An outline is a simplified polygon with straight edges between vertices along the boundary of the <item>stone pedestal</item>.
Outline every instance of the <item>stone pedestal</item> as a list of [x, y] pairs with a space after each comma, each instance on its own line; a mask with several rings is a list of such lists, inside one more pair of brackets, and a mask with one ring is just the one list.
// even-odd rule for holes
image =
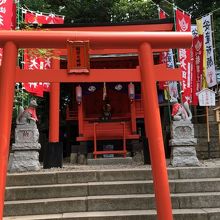
[[171, 138], [172, 138], [169, 143], [171, 147], [171, 164], [176, 167], [193, 166], [199, 166], [199, 161], [196, 154], [195, 145], [197, 144], [197, 140], [194, 136], [194, 131], [193, 124], [189, 121], [173, 121], [172, 125], [171, 126]]
[[17, 125], [15, 131], [15, 142], [12, 146], [12, 153], [10, 154], [9, 161], [9, 166], [8, 168], [9, 172], [18, 172], [31, 171], [35, 171], [40, 169], [39, 156], [39, 151], [41, 147], [42, 146], [38, 143], [39, 137], [39, 132], [37, 128], [36, 124], [31, 124], [26, 125]]

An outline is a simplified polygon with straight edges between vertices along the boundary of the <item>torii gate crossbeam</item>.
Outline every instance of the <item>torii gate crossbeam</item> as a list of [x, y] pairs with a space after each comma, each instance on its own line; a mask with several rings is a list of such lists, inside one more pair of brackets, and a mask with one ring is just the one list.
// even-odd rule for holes
[[192, 38], [191, 33], [181, 32], [177, 33], [171, 32], [117, 32], [67, 31], [0, 31], [0, 47], [3, 47], [4, 51], [0, 76], [0, 108], [1, 112], [0, 117], [0, 180], [0, 217], [2, 220], [3, 214], [4, 198], [6, 179], [11, 123], [16, 68], [17, 48], [66, 48], [66, 44], [67, 40], [78, 41], [82, 41], [89, 40], [92, 49], [139, 49], [142, 90], [144, 99], [144, 107], [145, 127], [146, 135], [149, 139], [152, 169], [156, 202], [157, 214], [159, 220], [172, 220], [172, 210], [166, 165], [160, 118], [154, 72], [152, 49], [162, 48], [166, 49], [173, 48], [185, 48], [191, 46]]

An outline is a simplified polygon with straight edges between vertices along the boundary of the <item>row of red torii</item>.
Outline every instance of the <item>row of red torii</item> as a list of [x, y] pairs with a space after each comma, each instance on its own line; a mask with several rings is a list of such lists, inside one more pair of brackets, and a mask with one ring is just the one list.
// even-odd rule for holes
[[[155, 194], [156, 200], [157, 215], [159, 220], [169, 220], [173, 219], [171, 202], [166, 164], [158, 103], [156, 85], [156, 81], [181, 80], [181, 75], [179, 71], [166, 69], [165, 65], [160, 65], [156, 68], [153, 61], [153, 49], [186, 48], [191, 46], [192, 38], [191, 33], [163, 32], [118, 32], [86, 31], [45, 31], [41, 32], [29, 31], [0, 31], [0, 48], [2, 47], [4, 51], [0, 73], [0, 120], [1, 124], [0, 129], [0, 219], [3, 219], [4, 196], [5, 190], [11, 126], [14, 92], [14, 86], [16, 82], [51, 82], [50, 108], [49, 142], [59, 142], [59, 95], [61, 82], [141, 82], [143, 95], [144, 113], [145, 128], [149, 143]], [[105, 70], [91, 69], [89, 74], [67, 74], [67, 70], [59, 68], [59, 60], [54, 60], [52, 69], [48, 70], [24, 70], [17, 68], [17, 57], [19, 48], [44, 48], [65, 49], [67, 46], [67, 41], [84, 41], [89, 42], [90, 48], [94, 50], [107, 49], [138, 49], [140, 68], [127, 70], [107, 69]], [[104, 75], [102, 71], [106, 71]]]

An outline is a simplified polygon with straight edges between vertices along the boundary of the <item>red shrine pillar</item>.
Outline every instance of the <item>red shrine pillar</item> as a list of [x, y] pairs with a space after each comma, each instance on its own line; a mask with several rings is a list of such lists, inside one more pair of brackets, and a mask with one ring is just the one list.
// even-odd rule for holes
[[1, 122], [0, 129], [0, 219], [3, 218], [4, 198], [6, 181], [7, 167], [9, 151], [10, 138], [11, 130], [12, 115], [14, 95], [15, 82], [15, 78], [17, 59], [17, 47], [11, 40], [5, 43], [3, 50], [3, 57], [0, 75], [0, 124]]
[[[60, 83], [58, 83], [52, 82], [50, 86], [50, 101], [49, 120], [49, 142], [53, 143], [58, 142], [59, 142], [59, 117], [60, 99]], [[53, 59], [52, 64], [52, 68], [55, 69], [60, 69], [60, 60], [58, 59]]]
[[155, 79], [153, 55], [151, 45], [147, 43], [143, 43], [139, 49], [139, 54], [141, 73], [141, 79], [143, 95], [144, 113], [144, 118], [146, 135], [148, 138], [150, 151], [152, 171], [154, 184], [154, 188], [156, 200], [156, 204], [158, 220], [172, 220], [172, 208], [170, 194], [166, 164], [164, 148], [160, 117]]

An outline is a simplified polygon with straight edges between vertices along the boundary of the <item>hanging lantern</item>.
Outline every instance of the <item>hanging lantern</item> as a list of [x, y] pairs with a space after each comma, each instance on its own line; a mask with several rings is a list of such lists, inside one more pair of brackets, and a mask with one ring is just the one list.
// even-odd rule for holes
[[82, 100], [82, 88], [80, 85], [76, 87], [76, 100], [78, 104], [81, 104]]
[[133, 101], [135, 97], [135, 88], [133, 83], [130, 83], [128, 86], [128, 94], [130, 101]]

